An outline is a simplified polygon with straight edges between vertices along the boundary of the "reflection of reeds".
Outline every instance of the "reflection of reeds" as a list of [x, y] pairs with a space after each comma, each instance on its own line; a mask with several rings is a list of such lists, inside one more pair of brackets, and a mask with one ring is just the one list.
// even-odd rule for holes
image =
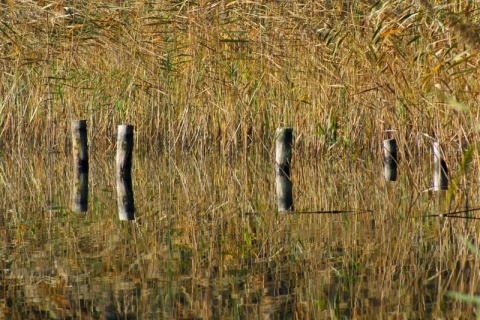
[[[0, 186], [10, 198], [0, 198], [0, 207], [5, 208], [1, 230], [6, 240], [2, 248], [3, 283], [15, 283], [4, 294], [18, 297], [20, 292], [28, 291], [26, 304], [42, 313], [50, 307], [69, 316], [75, 310], [87, 316], [92, 309], [113, 317], [126, 317], [136, 313], [148, 318], [149, 312], [164, 318], [188, 318], [198, 314], [203, 318], [219, 318], [222, 314], [234, 312], [245, 317], [269, 318], [287, 312], [299, 319], [383, 314], [401, 306], [406, 314], [427, 319], [433, 312], [417, 306], [418, 297], [429, 297], [434, 308], [449, 305], [438, 314], [445, 316], [471, 311], [471, 306], [436, 296], [432, 299], [431, 292], [478, 290], [478, 259], [472, 257], [452, 234], [462, 233], [476, 244], [479, 232], [477, 225], [451, 219], [448, 225], [436, 218], [422, 219], [425, 215], [440, 211], [425, 191], [431, 179], [406, 169], [401, 161], [398, 183], [385, 185], [382, 170], [382, 158], [365, 158], [353, 164], [344, 160], [321, 164], [297, 157], [293, 178], [296, 184], [298, 210], [305, 211], [333, 207], [369, 207], [375, 209], [369, 214], [303, 215], [276, 215], [274, 164], [271, 157], [224, 157], [218, 154], [175, 158], [165, 154], [157, 157], [136, 155], [134, 169], [137, 204], [137, 223], [124, 225], [118, 223], [114, 191], [115, 181], [114, 153], [104, 159], [93, 158], [91, 168], [91, 210], [87, 216], [68, 211], [72, 176], [70, 157], [43, 155], [22, 158], [5, 155], [0, 165], [1, 178], [10, 184]], [[62, 210], [53, 211], [37, 204], [45, 195]], [[430, 166], [431, 154], [427, 151], [422, 159], [426, 164], [417, 171], [425, 171]], [[473, 203], [480, 202], [474, 190], [465, 195]], [[19, 304], [14, 311], [25, 315], [25, 305]], [[470, 184], [478, 178], [470, 177]], [[81, 309], [86, 304], [92, 308]]]

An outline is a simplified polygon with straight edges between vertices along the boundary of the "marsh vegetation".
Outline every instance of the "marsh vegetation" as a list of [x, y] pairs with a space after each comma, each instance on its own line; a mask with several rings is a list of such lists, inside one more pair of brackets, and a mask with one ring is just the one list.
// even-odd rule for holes
[[[444, 293], [479, 294], [479, 259], [465, 243], [478, 247], [479, 227], [474, 210], [444, 217], [437, 214], [479, 208], [478, 101], [479, 4], [471, 1], [365, 1], [345, 1], [3, 1], [0, 5], [0, 184], [1, 232], [6, 240], [1, 244], [0, 303], [5, 316], [12, 319], [43, 318], [108, 318], [169, 319], [256, 318], [295, 319], [396, 317], [401, 318], [446, 318], [475, 315], [475, 306]], [[366, 214], [277, 214], [275, 207], [273, 145], [277, 126], [295, 127], [292, 176], [296, 211], [368, 209]], [[121, 122], [135, 125], [134, 179], [136, 222], [120, 223], [116, 211], [114, 160], [116, 129]], [[71, 158], [70, 121], [87, 118], [91, 160], [89, 210], [86, 214], [73, 213], [69, 208], [73, 176]], [[441, 140], [450, 172], [449, 190], [443, 193], [432, 193], [432, 142]], [[398, 144], [398, 182], [385, 184], [382, 173], [382, 139], [395, 138]]]

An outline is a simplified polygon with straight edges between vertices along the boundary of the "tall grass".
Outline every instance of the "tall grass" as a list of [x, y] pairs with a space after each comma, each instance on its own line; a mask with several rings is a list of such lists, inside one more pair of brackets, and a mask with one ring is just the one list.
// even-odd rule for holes
[[[220, 317], [217, 310], [261, 317], [292, 307], [296, 319], [317, 318], [391, 316], [393, 311], [407, 318], [447, 317], [476, 312], [470, 305], [443, 297], [446, 290], [478, 294], [478, 262], [452, 234], [461, 234], [478, 246], [478, 225], [460, 220], [421, 217], [479, 203], [475, 187], [478, 183], [478, 65], [477, 33], [479, 4], [469, 1], [395, 1], [109, 1], [5, 1], [0, 6], [0, 149], [3, 154], [0, 170], [1, 207], [5, 209], [1, 230], [6, 239], [2, 246], [3, 287], [7, 298], [1, 307], [22, 319], [27, 305], [39, 313], [54, 310], [61, 317], [83, 314], [101, 317], [93, 306], [109, 309], [113, 304], [124, 318], [135, 311], [147, 318], [151, 313], [163, 318]], [[96, 153], [114, 147], [116, 126], [124, 121], [136, 125], [137, 149], [179, 151], [180, 155], [158, 157], [137, 153], [136, 177], [137, 223], [119, 227], [117, 222], [112, 163]], [[375, 216], [275, 215], [273, 185], [269, 156], [274, 130], [280, 125], [292, 125], [297, 131], [293, 176], [296, 206], [300, 211], [352, 208], [374, 209]], [[66, 204], [70, 167], [57, 152], [68, 148], [70, 121], [75, 118], [88, 118], [91, 151], [91, 211], [87, 216], [67, 215]], [[453, 180], [446, 206], [440, 209], [428, 191], [432, 140], [441, 139]], [[392, 189], [381, 181], [381, 139], [395, 137], [400, 147], [400, 179]], [[33, 149], [43, 154], [25, 160], [25, 153]], [[192, 150], [201, 154], [195, 158], [180, 158]], [[210, 150], [225, 153], [225, 157], [210, 156]], [[233, 304], [224, 308], [222, 294]], [[21, 294], [25, 305], [14, 305]], [[295, 290], [284, 294], [285, 283]]]
[[478, 26], [478, 4], [467, 1], [448, 1], [409, 3], [402, 1], [377, 2], [319, 1], [161, 1], [155, 2], [24, 1], [1, 4], [0, 45], [1, 66], [0, 83], [1, 142], [5, 147], [28, 148], [32, 146], [60, 151], [65, 147], [68, 122], [74, 118], [87, 118], [94, 147], [112, 146], [116, 125], [122, 122], [133, 123], [137, 129], [139, 148], [155, 148], [236, 151], [250, 143], [270, 145], [273, 130], [280, 125], [293, 125], [301, 136], [299, 147], [305, 155], [348, 148], [358, 151], [375, 151], [383, 137], [394, 135], [404, 145], [409, 145], [407, 155], [414, 158], [434, 136], [449, 144], [448, 151], [462, 153], [463, 148], [477, 139], [478, 61], [475, 30]]

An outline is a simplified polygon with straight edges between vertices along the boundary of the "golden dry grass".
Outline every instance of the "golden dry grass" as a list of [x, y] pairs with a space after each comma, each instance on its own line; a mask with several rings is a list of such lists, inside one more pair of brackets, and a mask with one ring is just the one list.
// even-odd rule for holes
[[35, 147], [61, 150], [65, 147], [69, 123], [72, 119], [87, 118], [93, 147], [104, 148], [112, 145], [116, 126], [122, 122], [136, 125], [139, 148], [197, 149], [201, 151], [212, 148], [227, 152], [237, 151], [249, 143], [270, 145], [275, 127], [291, 124], [297, 131], [304, 155], [332, 149], [377, 150], [382, 138], [393, 136], [414, 155], [435, 136], [449, 145], [448, 152], [460, 152], [477, 139], [478, 99], [477, 44], [478, 10], [476, 3], [464, 1], [409, 4], [403, 1], [377, 2], [267, 1], [181, 1], [137, 2], [39, 1], [22, 1], [1, 5], [0, 50], [2, 61], [0, 78], [1, 104], [1, 141], [4, 146], [20, 148]]
[[[341, 1], [161, 1], [157, 2], [7, 1], [0, 6], [0, 140], [3, 156], [1, 168], [2, 208], [6, 208], [1, 231], [7, 236], [2, 248], [5, 291], [10, 298], [20, 292], [33, 309], [91, 315], [79, 306], [92, 305], [105, 292], [116, 294], [105, 301], [125, 308], [121, 316], [135, 311], [135, 303], [143, 307], [155, 306], [164, 318], [214, 317], [221, 292], [238, 298], [238, 311], [260, 317], [291, 307], [297, 319], [348, 316], [364, 319], [376, 315], [412, 318], [445, 317], [474, 312], [472, 306], [443, 297], [446, 290], [475, 294], [478, 289], [478, 261], [455, 236], [461, 234], [478, 245], [478, 226], [459, 220], [422, 219], [426, 215], [478, 204], [478, 158], [475, 147], [478, 136], [478, 4], [468, 1], [405, 2]], [[365, 208], [374, 210], [375, 216], [274, 215], [271, 145], [276, 127], [291, 124], [297, 130], [293, 172], [295, 203], [298, 210]], [[136, 125], [136, 148], [148, 151], [163, 150], [179, 152], [157, 158], [150, 153], [141, 153], [134, 168], [137, 223], [120, 226], [117, 221], [112, 162], [96, 156], [114, 147], [116, 126], [122, 122]], [[87, 118], [91, 151], [91, 213], [84, 217], [66, 215], [68, 209], [48, 210], [66, 204], [70, 168], [58, 152], [68, 149], [70, 120]], [[442, 141], [451, 173], [451, 188], [444, 204], [426, 190], [431, 186], [431, 144], [436, 137]], [[381, 176], [381, 139], [395, 137], [400, 147], [400, 180], [394, 185], [384, 185]], [[285, 282], [297, 290], [294, 294], [272, 295], [267, 291]], [[31, 149], [51, 153], [24, 162], [22, 157]], [[56, 271], [39, 279], [33, 268]], [[144, 291], [139, 300], [131, 301], [139, 285]], [[1, 306], [20, 314], [23, 306]], [[43, 306], [36, 299], [42, 297], [52, 304]], [[74, 291], [85, 285], [89, 292]], [[472, 149], [472, 165], [466, 165]], [[149, 288], [151, 281], [162, 285]]]

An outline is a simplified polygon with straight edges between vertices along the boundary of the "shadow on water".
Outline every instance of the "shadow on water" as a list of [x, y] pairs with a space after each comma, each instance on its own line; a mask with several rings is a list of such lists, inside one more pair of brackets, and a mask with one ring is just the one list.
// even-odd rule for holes
[[[478, 275], [479, 262], [454, 235], [460, 234], [476, 243], [480, 229], [473, 223], [427, 216], [440, 210], [434, 195], [414, 187], [424, 182], [422, 177], [400, 172], [395, 187], [383, 181], [381, 162], [369, 160], [348, 172], [340, 165], [298, 160], [293, 171], [295, 210], [304, 214], [279, 214], [276, 209], [275, 171], [270, 155], [260, 153], [255, 156], [225, 157], [220, 155], [136, 156], [133, 162], [132, 187], [135, 191], [135, 221], [119, 222], [118, 213], [114, 154], [91, 159], [89, 169], [88, 212], [79, 214], [70, 208], [72, 196], [78, 192], [76, 181], [81, 181], [62, 154], [4, 156], [0, 165], [1, 205], [0, 231], [5, 239], [1, 245], [0, 301], [5, 318], [14, 319], [41, 318], [148, 319], [215, 319], [224, 318], [247, 319], [302, 319], [395, 317], [410, 318], [447, 318], [461, 314], [468, 316], [475, 314], [473, 306], [443, 296], [446, 291], [475, 292], [480, 291]], [[471, 203], [478, 201], [472, 194]]]

